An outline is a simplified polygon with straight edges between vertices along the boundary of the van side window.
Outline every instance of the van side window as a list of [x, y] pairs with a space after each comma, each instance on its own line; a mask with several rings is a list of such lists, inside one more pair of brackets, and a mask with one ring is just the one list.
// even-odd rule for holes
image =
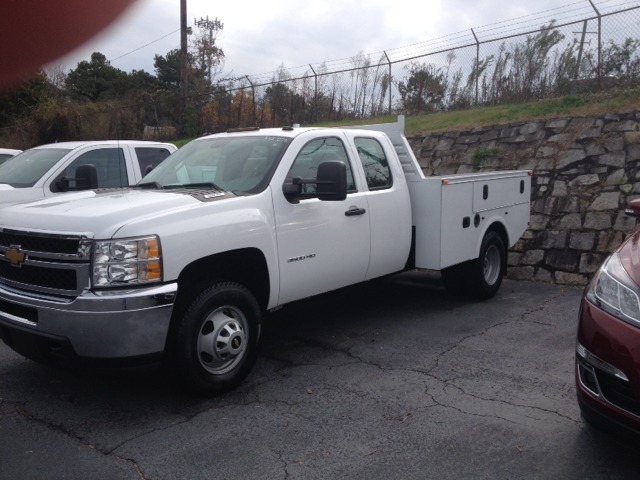
[[[355, 184], [351, 167], [344, 145], [341, 140], [335, 137], [326, 137], [312, 140], [304, 146], [298, 154], [287, 176], [288, 181], [296, 176], [305, 179], [317, 179], [317, 168], [320, 163], [332, 160], [338, 160], [344, 162], [346, 166], [347, 176], [347, 193], [353, 193], [357, 191]], [[316, 185], [310, 184], [304, 184], [302, 192], [304, 195], [313, 196], [316, 192]]]
[[357, 151], [364, 170], [367, 183], [370, 190], [384, 189], [392, 187], [392, 176], [388, 161], [382, 146], [376, 139], [370, 138], [356, 138], [354, 142], [357, 148]]

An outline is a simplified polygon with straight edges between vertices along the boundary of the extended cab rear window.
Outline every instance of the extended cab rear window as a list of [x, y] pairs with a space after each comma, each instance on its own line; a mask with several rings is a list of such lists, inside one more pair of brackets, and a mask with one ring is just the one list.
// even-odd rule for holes
[[172, 153], [167, 148], [161, 147], [136, 147], [135, 150], [142, 176], [144, 176], [160, 164], [164, 160]]

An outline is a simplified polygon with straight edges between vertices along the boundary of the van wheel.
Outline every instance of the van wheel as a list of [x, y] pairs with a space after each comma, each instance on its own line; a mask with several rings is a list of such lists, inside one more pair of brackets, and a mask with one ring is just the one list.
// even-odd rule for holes
[[446, 289], [452, 293], [468, 295], [480, 299], [487, 299], [493, 297], [499, 289], [506, 270], [506, 249], [501, 236], [496, 231], [490, 231], [484, 237], [481, 245], [479, 258], [443, 269], [441, 273], [442, 279]]
[[195, 392], [207, 395], [220, 394], [237, 387], [249, 373], [255, 363], [261, 322], [261, 310], [254, 296], [244, 287], [235, 283], [222, 282], [213, 285], [203, 290], [187, 307], [177, 330], [173, 353], [172, 365], [178, 380]]

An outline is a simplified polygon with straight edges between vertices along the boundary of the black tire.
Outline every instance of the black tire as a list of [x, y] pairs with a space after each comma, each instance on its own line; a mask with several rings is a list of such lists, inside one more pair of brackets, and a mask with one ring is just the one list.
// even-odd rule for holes
[[441, 271], [442, 279], [446, 289], [453, 293], [467, 295], [483, 300], [493, 297], [499, 289], [506, 271], [506, 248], [502, 238], [496, 231], [488, 231], [481, 244], [479, 258], [446, 268]]
[[212, 285], [201, 292], [186, 308], [176, 331], [171, 358], [171, 366], [179, 381], [198, 394], [210, 395], [224, 393], [238, 386], [250, 372], [256, 360], [261, 321], [261, 310], [254, 296], [244, 287], [235, 283], [223, 282]]
[[479, 299], [487, 299], [493, 297], [499, 289], [506, 271], [506, 249], [501, 236], [496, 231], [488, 231], [483, 240], [481, 246], [479, 257], [470, 263], [469, 278], [471, 291], [470, 294]]
[[456, 295], [463, 294], [467, 294], [469, 289], [467, 280], [468, 280], [469, 261], [443, 269], [441, 272], [441, 277], [446, 290]]

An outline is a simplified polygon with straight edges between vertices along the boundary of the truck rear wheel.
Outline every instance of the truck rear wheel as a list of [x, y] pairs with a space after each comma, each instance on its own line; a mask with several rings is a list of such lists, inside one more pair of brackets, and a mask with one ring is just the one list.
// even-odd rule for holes
[[490, 231], [484, 236], [481, 246], [479, 257], [470, 263], [470, 273], [469, 277], [471, 290], [470, 294], [480, 299], [487, 299], [493, 297], [499, 289], [504, 275], [506, 271], [506, 249], [501, 236], [496, 231]]
[[172, 365], [179, 380], [192, 390], [202, 394], [211, 395], [226, 392], [238, 386], [250, 372], [256, 360], [261, 318], [261, 310], [254, 296], [244, 287], [235, 283], [222, 282], [213, 285], [203, 290], [190, 304], [186, 309], [176, 333]]
[[479, 299], [487, 299], [493, 297], [499, 289], [506, 270], [506, 249], [502, 237], [496, 231], [489, 231], [484, 237], [481, 245], [479, 258], [441, 270], [444, 286], [453, 293], [459, 293], [475, 297]]

